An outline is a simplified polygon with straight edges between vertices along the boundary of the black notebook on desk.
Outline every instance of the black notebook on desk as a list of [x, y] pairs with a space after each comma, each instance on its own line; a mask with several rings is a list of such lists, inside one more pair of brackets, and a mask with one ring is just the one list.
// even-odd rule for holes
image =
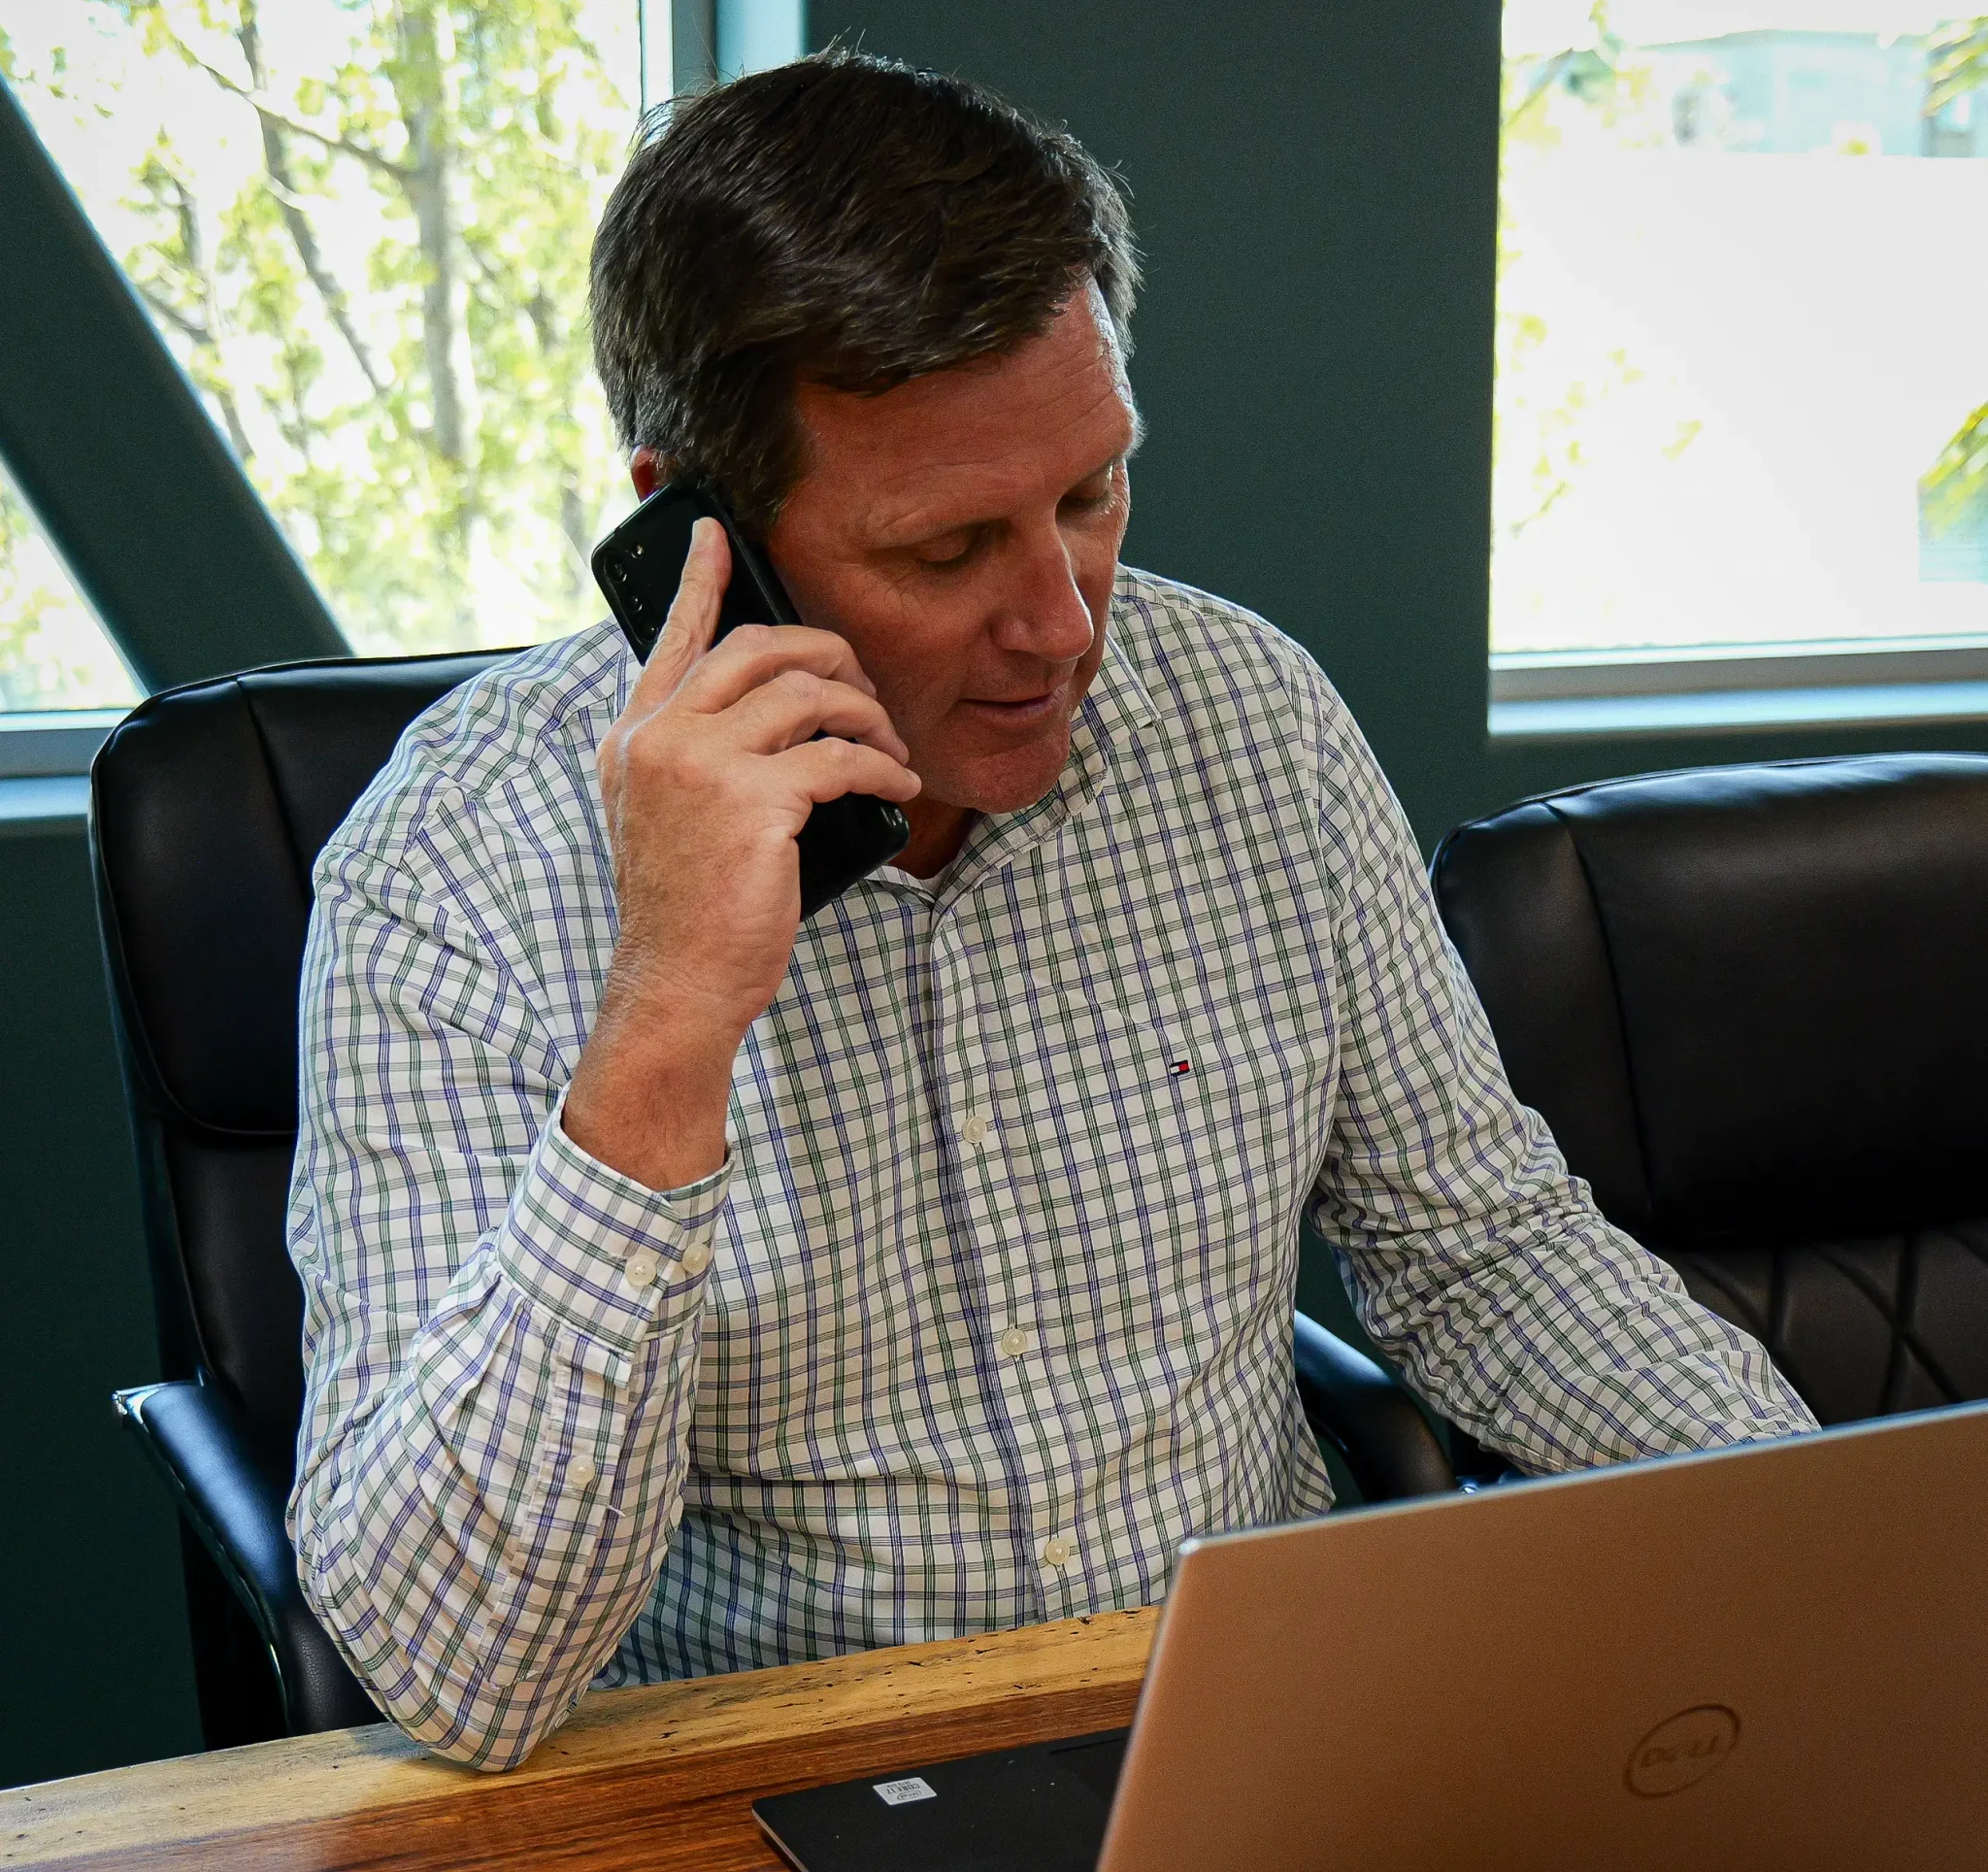
[[1095, 1872], [1129, 1732], [1122, 1729], [912, 1768], [889, 1777], [847, 1783], [762, 1799], [751, 1809], [763, 1832], [799, 1872]]

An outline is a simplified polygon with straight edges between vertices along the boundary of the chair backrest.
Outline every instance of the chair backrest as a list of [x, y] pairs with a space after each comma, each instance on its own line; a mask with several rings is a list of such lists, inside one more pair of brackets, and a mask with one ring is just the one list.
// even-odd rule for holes
[[244, 1410], [257, 1442], [288, 1474], [302, 1401], [301, 1290], [286, 1254], [282, 1218], [297, 1126], [297, 994], [315, 858], [419, 711], [495, 659], [485, 653], [289, 665], [206, 682], [151, 696], [111, 734], [92, 767], [91, 848], [114, 1010], [140, 1158], [142, 1199], [165, 1378], [200, 1377], [222, 1387]]
[[1455, 829], [1440, 846], [1431, 870], [1442, 917], [1483, 1001], [1515, 1090], [1546, 1120], [1607, 1216], [1675, 1265], [1696, 1297], [1758, 1335], [1825, 1422], [1988, 1396], [1988, 756], [1926, 753], [1702, 769], [1611, 781], [1546, 795]]

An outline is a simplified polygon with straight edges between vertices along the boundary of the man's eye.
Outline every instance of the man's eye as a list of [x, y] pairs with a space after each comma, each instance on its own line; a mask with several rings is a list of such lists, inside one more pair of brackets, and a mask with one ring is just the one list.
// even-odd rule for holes
[[965, 536], [964, 542], [955, 551], [945, 552], [931, 545], [920, 550], [915, 553], [919, 563], [927, 568], [942, 569], [959, 567], [970, 558], [978, 543], [979, 535], [977, 530]]
[[1094, 513], [1110, 505], [1115, 490], [1111, 482], [1108, 480], [1101, 486], [1074, 489], [1065, 495], [1062, 505], [1066, 511], [1077, 513]]

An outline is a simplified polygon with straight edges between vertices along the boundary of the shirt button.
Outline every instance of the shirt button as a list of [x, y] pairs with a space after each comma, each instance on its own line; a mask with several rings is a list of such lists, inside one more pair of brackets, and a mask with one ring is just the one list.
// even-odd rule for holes
[[568, 1485], [578, 1488], [585, 1488], [595, 1481], [598, 1475], [597, 1466], [590, 1460], [584, 1456], [575, 1459], [570, 1465], [567, 1472]]
[[968, 1115], [961, 1127], [961, 1135], [968, 1144], [977, 1146], [985, 1142], [990, 1126], [990, 1120], [985, 1113], [976, 1111]]
[[1020, 1328], [1011, 1326], [1001, 1334], [998, 1341], [1000, 1351], [1009, 1357], [1020, 1357], [1028, 1348], [1028, 1335]]
[[655, 1279], [658, 1271], [658, 1262], [654, 1254], [646, 1250], [641, 1250], [629, 1255], [625, 1263], [625, 1274], [629, 1285], [639, 1289], [648, 1287]]
[[1075, 1551], [1073, 1543], [1065, 1537], [1058, 1536], [1049, 1538], [1043, 1549], [1043, 1558], [1046, 1564], [1059, 1568], [1067, 1564], [1073, 1556]]
[[686, 1248], [680, 1258], [682, 1268], [688, 1274], [694, 1276], [702, 1273], [710, 1263], [712, 1256], [712, 1250], [709, 1244], [698, 1242]]

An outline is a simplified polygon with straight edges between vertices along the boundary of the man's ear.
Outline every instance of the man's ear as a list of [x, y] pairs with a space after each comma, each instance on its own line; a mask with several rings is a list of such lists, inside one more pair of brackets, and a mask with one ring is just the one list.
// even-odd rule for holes
[[634, 451], [630, 460], [630, 476], [639, 499], [646, 500], [658, 487], [674, 478], [677, 465], [673, 459], [665, 456], [653, 448], [643, 446]]

